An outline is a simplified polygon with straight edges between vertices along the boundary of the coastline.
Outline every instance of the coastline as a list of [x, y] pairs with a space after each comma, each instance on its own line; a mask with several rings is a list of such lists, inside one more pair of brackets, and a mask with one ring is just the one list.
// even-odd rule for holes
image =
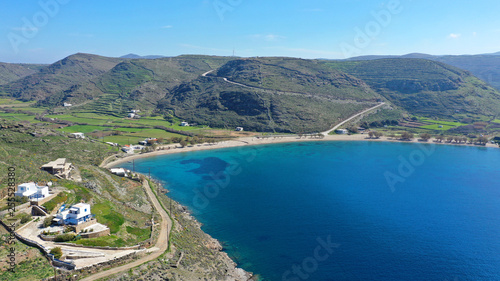
[[105, 160], [100, 166], [107, 169], [114, 167], [132, 160], [170, 154], [183, 153], [195, 151], [219, 149], [223, 148], [260, 145], [280, 143], [305, 142], [332, 141], [366, 141], [389, 142], [434, 144], [443, 145], [465, 146], [482, 147], [499, 148], [499, 146], [489, 143], [484, 145], [448, 143], [449, 142], [421, 141], [414, 139], [410, 141], [404, 141], [397, 139], [393, 139], [386, 137], [382, 137], [378, 139], [370, 139], [367, 134], [356, 134], [354, 135], [328, 135], [321, 139], [313, 138], [300, 138], [296, 136], [286, 136], [261, 138], [251, 137], [244, 137], [212, 144], [198, 144], [182, 148], [177, 144], [173, 144], [161, 146], [157, 151], [139, 154], [134, 154], [105, 163], [108, 159]]
[[[436, 144], [447, 145], [465, 146], [484, 147], [499, 148], [499, 146], [489, 143], [485, 145], [461, 144], [430, 141], [426, 142], [415, 139], [411, 141], [405, 141], [384, 137], [377, 139], [370, 139], [367, 134], [358, 134], [354, 135], [328, 135], [321, 139], [292, 136], [269, 137], [265, 138], [249, 137], [244, 137], [213, 144], [199, 144], [182, 148], [177, 144], [173, 144], [161, 146], [159, 150], [152, 152], [132, 155], [109, 162], [100, 166], [104, 168], [110, 168], [130, 161], [134, 159], [138, 159], [158, 156], [170, 154], [185, 153], [196, 151], [209, 150], [234, 147], [251, 146], [282, 143], [307, 142], [330, 141], [365, 141], [388, 142]], [[220, 258], [228, 269], [227, 274], [231, 275], [232, 280], [259, 280], [259, 273], [249, 272], [239, 267], [237, 263], [223, 250], [219, 241], [201, 229], [201, 223], [187, 211], [182, 215], [192, 222], [193, 222], [198, 231], [204, 233], [210, 242], [211, 247], [218, 252]], [[188, 208], [178, 202], [171, 199], [168, 194], [163, 194], [175, 203], [174, 204], [180, 209], [187, 210]], [[166, 191], [165, 187], [158, 181], [153, 181], [162, 189]]]

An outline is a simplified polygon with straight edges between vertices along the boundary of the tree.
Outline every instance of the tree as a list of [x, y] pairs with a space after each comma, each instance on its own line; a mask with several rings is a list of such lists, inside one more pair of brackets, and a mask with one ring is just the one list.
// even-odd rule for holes
[[53, 254], [56, 259], [58, 259], [62, 257], [62, 251], [60, 247], [55, 247], [50, 250], [50, 254]]
[[378, 131], [375, 131], [373, 134], [373, 136], [377, 139], [378, 139], [383, 136], [383, 133]]
[[443, 135], [439, 135], [435, 137], [438, 142], [442, 142], [443, 141], [445, 137]]
[[178, 143], [182, 146], [180, 147], [186, 147], [188, 143], [186, 140], [182, 140]]
[[488, 142], [488, 138], [483, 136], [479, 137], [478, 140], [479, 144], [486, 144]]
[[431, 135], [427, 133], [422, 133], [424, 134], [420, 134], [420, 138], [425, 141], [427, 142], [431, 137]]
[[411, 133], [405, 131], [405, 133], [404, 131], [401, 135], [401, 139], [404, 140], [408, 140], [408, 141], [413, 139], [414, 137], [415, 136]]
[[447, 137], [447, 142], [450, 143], [452, 142], [454, 138], [452, 136], [448, 136], [450, 137]]
[[368, 135], [370, 139], [374, 137], [374, 132], [372, 131], [371, 130], [368, 134]]

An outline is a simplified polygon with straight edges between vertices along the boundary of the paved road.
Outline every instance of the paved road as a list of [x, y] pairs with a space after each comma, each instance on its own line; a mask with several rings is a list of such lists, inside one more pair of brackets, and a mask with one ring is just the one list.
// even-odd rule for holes
[[159, 202], [156, 197], [155, 197], [147, 180], [143, 180], [143, 187], [153, 204], [153, 205], [160, 215], [162, 219], [160, 226], [160, 231], [156, 246], [150, 249], [153, 253], [149, 255], [130, 263], [108, 270], [100, 272], [80, 280], [85, 281], [96, 280], [102, 278], [125, 271], [157, 258], [167, 250], [168, 246], [169, 236], [172, 225], [172, 221], [166, 212], [161, 206]]
[[324, 132], [322, 132], [323, 135], [327, 135], [331, 132], [335, 130], [344, 124], [357, 117], [373, 110], [385, 104], [386, 103], [382, 102], [381, 103], [371, 108], [365, 110], [352, 116], [338, 124], [332, 128]]

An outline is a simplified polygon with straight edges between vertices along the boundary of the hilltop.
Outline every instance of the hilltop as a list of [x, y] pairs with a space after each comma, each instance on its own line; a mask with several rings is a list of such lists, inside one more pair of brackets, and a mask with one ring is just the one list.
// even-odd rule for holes
[[399, 56], [382, 56], [378, 55], [370, 56], [361, 56], [348, 59], [358, 61], [391, 58], [418, 58], [431, 60], [441, 62], [469, 71], [474, 75], [499, 90], [500, 90], [500, 52], [495, 52], [497, 53], [473, 55], [451, 55], [437, 56], [419, 53], [415, 53]]

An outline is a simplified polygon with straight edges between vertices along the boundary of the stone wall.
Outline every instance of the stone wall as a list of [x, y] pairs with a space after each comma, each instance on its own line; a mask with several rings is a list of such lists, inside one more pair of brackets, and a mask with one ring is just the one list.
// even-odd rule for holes
[[80, 233], [80, 234], [82, 238], [93, 238], [100, 237], [108, 235], [110, 235], [110, 229], [108, 228], [106, 229], [98, 232], [94, 232]]
[[76, 225], [68, 225], [73, 228], [76, 233], [78, 233], [85, 228], [89, 226], [97, 223], [97, 220], [94, 218], [86, 222]]

